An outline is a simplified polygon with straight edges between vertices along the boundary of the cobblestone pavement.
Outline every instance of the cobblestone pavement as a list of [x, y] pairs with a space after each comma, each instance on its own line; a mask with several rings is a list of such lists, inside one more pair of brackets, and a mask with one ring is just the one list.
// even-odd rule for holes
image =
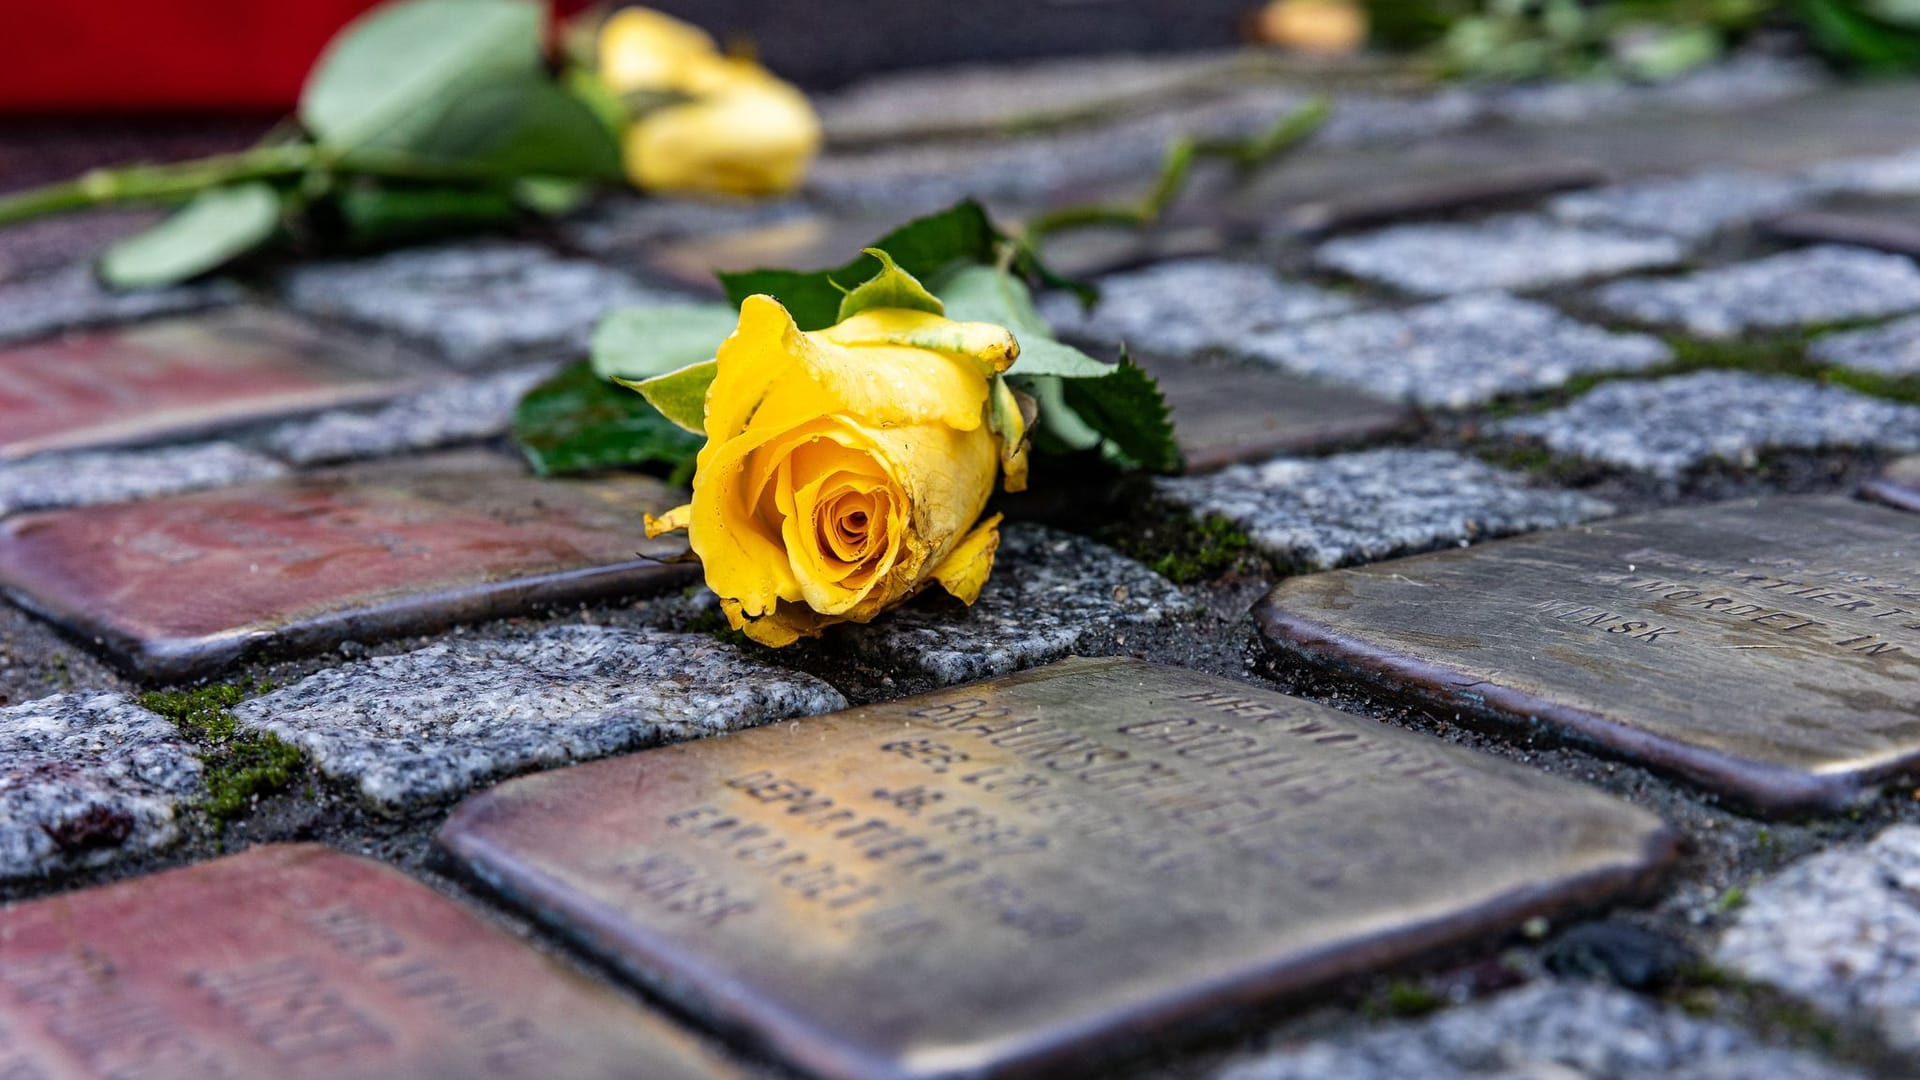
[[826, 101], [830, 149], [809, 192], [769, 208], [610, 199], [553, 228], [113, 296], [77, 260], [146, 218], [123, 214], [0, 234], [0, 1024], [0, 1075], [112, 1075], [138, 1058], [171, 1075], [559, 1075], [945, 1077], [998, 1072], [1139, 1077], [1920, 1077], [1920, 457], [1920, 214], [1920, 85], [1837, 85], [1797, 62], [1749, 56], [1666, 87], [1434, 87], [1333, 69], [1334, 121], [1279, 170], [1242, 180], [1204, 170], [1161, 236], [1061, 245], [1061, 258], [1108, 286], [1097, 309], [1041, 298], [1061, 331], [1101, 351], [1126, 341], [1168, 390], [1192, 470], [1150, 479], [1042, 462], [1009, 514], [999, 568], [974, 609], [932, 594], [872, 623], [778, 652], [730, 635], [678, 546], [641, 537], [637, 514], [675, 496], [652, 477], [534, 478], [505, 437], [519, 393], [579, 353], [600, 311], [691, 295], [690, 267], [838, 260], [911, 212], [977, 193], [1003, 217], [1139, 186], [1172, 136], [1253, 132], [1315, 88], [1270, 65], [1217, 55], [881, 77]]

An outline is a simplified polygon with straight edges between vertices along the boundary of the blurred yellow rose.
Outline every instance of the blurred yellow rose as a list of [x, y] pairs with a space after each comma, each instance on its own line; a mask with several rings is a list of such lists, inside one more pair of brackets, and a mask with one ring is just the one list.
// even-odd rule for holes
[[798, 188], [821, 146], [822, 134], [819, 118], [803, 94], [752, 61], [722, 55], [712, 38], [697, 27], [644, 8], [624, 8], [607, 19], [598, 38], [598, 71], [606, 86], [619, 95], [656, 94], [666, 102], [643, 110], [624, 135], [623, 158], [630, 181], [647, 191], [755, 196], [784, 194]]
[[998, 542], [999, 515], [980, 520], [1002, 464], [1014, 488], [1025, 476], [1024, 441], [1017, 433], [1004, 440], [987, 421], [993, 378], [1019, 355], [1012, 332], [994, 324], [956, 322], [926, 311], [880, 308], [864, 311], [821, 331], [802, 332], [778, 300], [757, 294], [743, 303], [736, 329], [717, 351], [717, 373], [706, 394], [705, 447], [699, 452], [691, 502], [647, 523], [649, 536], [684, 527], [730, 623], [764, 645], [782, 646], [843, 621], [864, 622], [934, 582], [970, 605], [989, 576]]
[[1369, 31], [1369, 18], [1364, 6], [1356, 0], [1274, 0], [1261, 9], [1256, 19], [1256, 35], [1260, 41], [1307, 53], [1334, 56], [1353, 53], [1365, 45]]

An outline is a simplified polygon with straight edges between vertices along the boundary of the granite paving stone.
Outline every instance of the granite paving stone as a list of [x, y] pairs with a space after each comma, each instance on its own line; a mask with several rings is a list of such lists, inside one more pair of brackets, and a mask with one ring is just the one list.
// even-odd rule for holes
[[1650, 109], [1710, 113], [1755, 109], [1812, 93], [1831, 82], [1820, 65], [1808, 61], [1755, 54], [1736, 57], [1665, 82], [1654, 84], [1596, 80], [1551, 81], [1501, 88], [1491, 93], [1487, 108], [1496, 117], [1514, 122], [1558, 125], [1593, 121]]
[[1920, 449], [1920, 407], [1881, 400], [1850, 389], [1790, 377], [1726, 371], [1706, 371], [1653, 380], [1625, 380], [1600, 386], [1568, 405], [1543, 414], [1506, 420], [1495, 429], [1501, 434], [1536, 439], [1557, 453], [1670, 479], [1715, 460], [1750, 469], [1766, 451], [1866, 449], [1899, 451]]
[[63, 270], [98, 257], [109, 245], [160, 222], [165, 212], [149, 208], [102, 208], [13, 223], [0, 232], [0, 282], [18, 281], [49, 272]]
[[300, 267], [284, 276], [284, 291], [290, 303], [306, 312], [353, 321], [429, 342], [457, 364], [471, 368], [509, 357], [535, 355], [563, 357], [585, 350], [598, 317], [611, 308], [672, 302], [675, 295], [644, 286], [623, 273], [589, 261], [562, 257], [535, 245], [500, 240], [404, 250], [375, 258]]
[[1920, 376], [1920, 316], [1910, 316], [1876, 327], [1824, 334], [1811, 343], [1807, 352], [1814, 358], [1825, 363], [1858, 371], [1899, 378]]
[[1677, 277], [1631, 279], [1602, 286], [1590, 295], [1600, 307], [1618, 316], [1648, 323], [1674, 325], [1705, 338], [1724, 338], [1755, 330], [1783, 329], [1846, 320], [1886, 317], [1920, 308], [1920, 269], [1908, 258], [1840, 245], [1822, 245]]
[[81, 506], [154, 497], [277, 477], [287, 472], [283, 464], [232, 442], [211, 442], [146, 450], [96, 451], [49, 454], [10, 463], [0, 463], [0, 516], [22, 511]]
[[1748, 171], [1716, 171], [1675, 178], [1659, 178], [1566, 194], [1553, 199], [1547, 207], [1552, 214], [1567, 221], [1655, 233], [1688, 241], [1702, 241], [1720, 231], [1789, 210], [1812, 196], [1814, 190], [1802, 180]]
[[1920, 455], [1911, 455], [1893, 461], [1877, 476], [1863, 485], [1863, 494], [1900, 509], [1920, 512]]
[[766, 663], [707, 635], [575, 625], [555, 627], [525, 638], [450, 641], [419, 650], [331, 669], [239, 705], [234, 712], [244, 727], [271, 733], [306, 751], [323, 773], [356, 786], [371, 805], [388, 812], [458, 795], [489, 779], [846, 707], [846, 700], [817, 678]]
[[339, 410], [278, 426], [264, 435], [263, 444], [278, 457], [300, 466], [394, 455], [492, 438], [508, 432], [520, 397], [552, 372], [544, 365], [467, 378], [454, 378], [371, 411]]
[[1366, 312], [1321, 320], [1242, 338], [1240, 352], [1293, 372], [1424, 407], [1463, 408], [1505, 396], [1553, 389], [1582, 374], [1643, 370], [1669, 362], [1673, 354], [1664, 343], [1648, 335], [1610, 332], [1576, 321], [1543, 304], [1496, 292], [1456, 297], [1400, 311]]
[[295, 652], [330, 648], [346, 639], [363, 641], [601, 598], [634, 595], [680, 583], [694, 573], [682, 541], [646, 538], [640, 519], [684, 498], [648, 476], [624, 475], [578, 480], [538, 480], [504, 455], [472, 450], [354, 466], [151, 500], [18, 515], [0, 521], [0, 587], [19, 604], [79, 635], [123, 667], [147, 678], [182, 678], [214, 671], [255, 651]]
[[316, 328], [282, 314], [246, 306], [212, 313], [177, 317], [0, 347], [0, 460], [42, 452], [169, 438], [349, 404], [383, 400], [413, 388], [424, 373], [417, 357]]
[[1844, 1020], [1869, 1022], [1897, 1051], [1920, 1056], [1920, 827], [1900, 824], [1882, 832], [1868, 844], [1825, 851], [1804, 858], [1751, 889], [1716, 948], [1717, 962], [1750, 978], [1775, 985]]
[[1155, 480], [1158, 496], [1198, 517], [1222, 517], [1247, 532], [1257, 550], [1284, 565], [1315, 570], [1378, 560], [1439, 547], [1541, 529], [1560, 528], [1605, 516], [1614, 510], [1607, 502], [1576, 493], [1528, 487], [1523, 477], [1450, 451], [1381, 449], [1317, 459], [1281, 459], [1258, 465], [1236, 465], [1213, 475]]
[[1894, 154], [1824, 163], [1807, 171], [1806, 178], [1809, 184], [1822, 193], [1869, 196], [1920, 196], [1920, 146]]
[[151, 876], [0, 907], [5, 963], [0, 969], [0, 1068], [14, 1080], [93, 1080], [139, 1076], [157, 1080], [448, 1080], [456, 1077], [683, 1080], [745, 1080], [698, 1039], [569, 964], [530, 945], [492, 919], [379, 862], [318, 844], [273, 843]]
[[692, 1014], [750, 1037], [803, 1072], [827, 1080], [946, 1080], [1119, 1074], [1094, 1067], [1197, 1018], [1315, 994], [1423, 953], [1494, 936], [1534, 917], [1650, 888], [1674, 862], [1680, 837], [1651, 813], [1561, 778], [1241, 681], [1121, 657], [1075, 658], [1000, 679], [511, 780], [464, 802], [437, 832], [438, 848], [483, 885], [622, 974], [667, 992]]
[[1043, 298], [1042, 312], [1060, 333], [1109, 345], [1123, 343], [1132, 349], [1183, 357], [1208, 349], [1230, 348], [1242, 338], [1290, 323], [1353, 311], [1357, 304], [1350, 297], [1309, 284], [1283, 279], [1264, 266], [1214, 259], [1184, 259], [1099, 279], [1100, 302], [1088, 313], [1074, 296], [1053, 292]]
[[1683, 259], [1686, 249], [1672, 238], [1629, 234], [1608, 229], [1573, 226], [1532, 215], [1507, 215], [1473, 223], [1423, 223], [1395, 226], [1365, 234], [1342, 237], [1320, 246], [1314, 257], [1321, 266], [1421, 295], [1440, 296], [1495, 290], [1533, 290], [1631, 271], [1669, 266]]
[[79, 265], [0, 286], [0, 342], [20, 341], [101, 324], [128, 322], [166, 314], [176, 314], [236, 302], [244, 296], [239, 286], [223, 280], [127, 291], [111, 291], [99, 283], [89, 266]]
[[865, 625], [849, 625], [838, 632], [859, 653], [879, 663], [915, 670], [943, 686], [1007, 673], [1117, 642], [1129, 627], [1155, 625], [1195, 611], [1198, 602], [1148, 568], [1097, 542], [1042, 526], [1023, 524], [1004, 526], [993, 573], [976, 603], [970, 609], [932, 591], [916, 604], [897, 609]]
[[1539, 982], [1418, 1021], [1379, 1026], [1284, 1048], [1258, 1059], [1234, 1063], [1217, 1073], [1217, 1080], [1614, 1080], [1849, 1080], [1861, 1075], [1804, 1053], [1770, 1045], [1734, 1027], [1692, 1017], [1644, 997], [1601, 985], [1573, 982]]
[[118, 694], [76, 691], [0, 708], [0, 880], [101, 865], [135, 853], [166, 847], [177, 838], [176, 805], [194, 798], [201, 790], [202, 763], [170, 722]]

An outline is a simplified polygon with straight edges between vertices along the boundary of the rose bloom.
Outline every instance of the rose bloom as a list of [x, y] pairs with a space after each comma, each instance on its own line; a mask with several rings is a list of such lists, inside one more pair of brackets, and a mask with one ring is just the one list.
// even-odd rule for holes
[[823, 138], [819, 119], [804, 95], [754, 62], [722, 55], [711, 37], [697, 27], [645, 8], [625, 8], [609, 17], [598, 35], [598, 71], [603, 82], [617, 94], [652, 93], [680, 99], [645, 110], [625, 131], [622, 158], [631, 183], [648, 191], [745, 196], [782, 195], [800, 186]]
[[925, 311], [870, 309], [821, 331], [802, 332], [776, 299], [758, 294], [744, 301], [736, 330], [717, 350], [717, 373], [705, 396], [705, 445], [698, 456], [691, 503], [646, 521], [649, 536], [684, 527], [731, 625], [762, 644], [779, 647], [843, 621], [864, 622], [933, 583], [971, 605], [989, 575], [998, 541], [999, 515], [980, 520], [1003, 463], [1013, 490], [1024, 484], [1025, 448], [1018, 432], [1006, 441], [987, 423], [992, 376], [1011, 365], [1019, 350], [1011, 331], [993, 324], [956, 322]]

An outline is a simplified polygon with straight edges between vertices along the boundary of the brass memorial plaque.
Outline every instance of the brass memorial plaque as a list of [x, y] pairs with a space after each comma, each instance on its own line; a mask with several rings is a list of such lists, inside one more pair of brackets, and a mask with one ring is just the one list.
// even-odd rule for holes
[[1875, 783], [1920, 764], [1920, 517], [1846, 498], [1799, 496], [1690, 507], [1285, 581], [1255, 608], [1261, 631], [1275, 650], [1479, 717], [1548, 727], [1631, 759], [1681, 775], [1759, 811], [1783, 813], [1838, 807], [1869, 795]]
[[1654, 815], [1564, 781], [1312, 703], [1211, 676], [1124, 659], [1071, 659], [1013, 677], [515, 780], [465, 802], [439, 833], [439, 845], [476, 877], [589, 951], [726, 1030], [743, 1030], [804, 1070], [837, 1080], [1054, 1075], [1200, 1014], [1297, 993], [1561, 908], [1644, 885], [1671, 859], [1674, 837]]
[[0, 1077], [40, 1080], [328, 1080], [345, 1077], [391, 1080], [571, 1079], [720, 1080], [737, 1075], [686, 1034], [603, 987], [549, 959], [473, 913], [389, 868], [316, 845], [273, 845], [193, 867], [0, 909]]

